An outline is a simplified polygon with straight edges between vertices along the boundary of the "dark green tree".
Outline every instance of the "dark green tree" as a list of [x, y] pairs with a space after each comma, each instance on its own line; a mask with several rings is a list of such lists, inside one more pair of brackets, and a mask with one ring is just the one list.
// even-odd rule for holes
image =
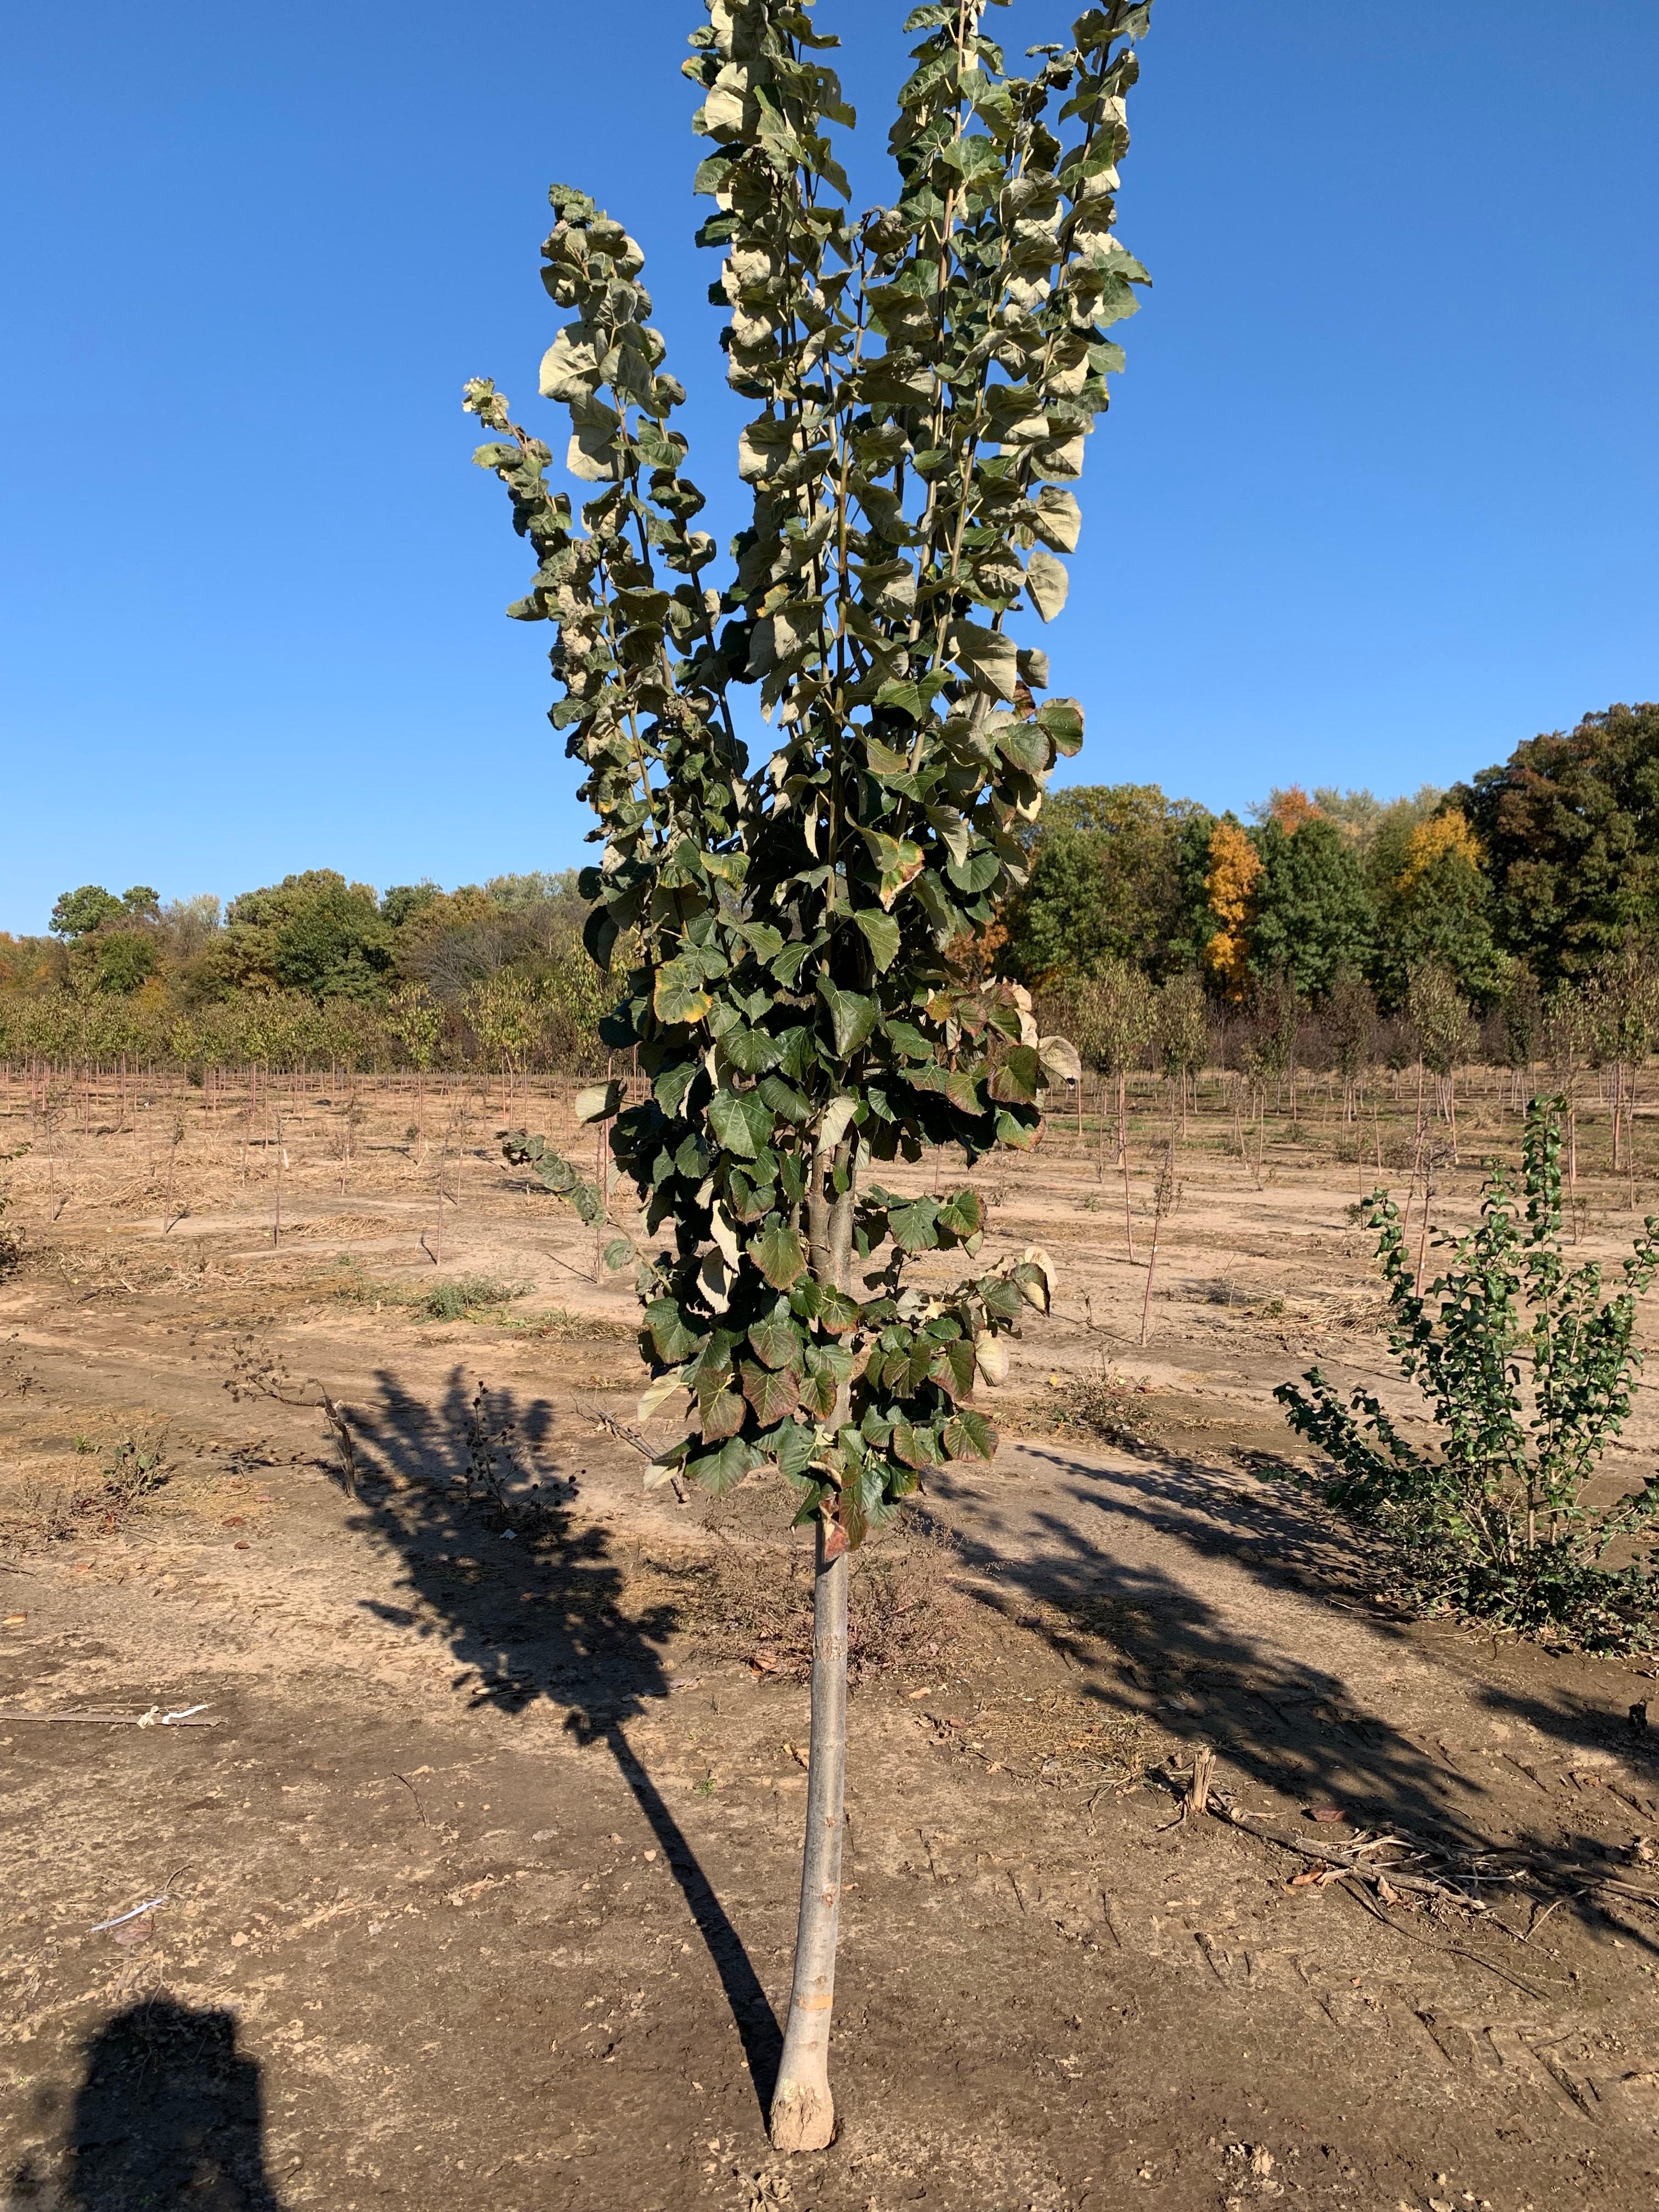
[[212, 955], [223, 978], [235, 986], [294, 990], [319, 1000], [328, 997], [365, 999], [376, 995], [390, 980], [395, 943], [371, 885], [350, 883], [334, 870], [311, 870], [285, 877], [279, 884], [242, 894], [228, 908], [224, 932]]
[[54, 934], [71, 939], [87, 936], [124, 913], [123, 902], [100, 885], [88, 884], [59, 896], [53, 907], [49, 927]]
[[1290, 832], [1271, 817], [1254, 833], [1263, 866], [1255, 884], [1249, 946], [1249, 968], [1261, 978], [1286, 975], [1306, 997], [1322, 994], [1343, 966], [1366, 966], [1371, 949], [1373, 915], [1358, 860], [1337, 824], [1315, 815]]
[[1482, 842], [1498, 900], [1498, 934], [1504, 949], [1527, 958], [1541, 982], [1588, 973], [1600, 958], [1616, 951], [1629, 929], [1649, 935], [1659, 928], [1659, 703], [1650, 702], [1589, 714], [1571, 732], [1540, 735], [1520, 744], [1505, 764], [1487, 769], [1449, 793]]
[[1210, 928], [1202, 883], [1213, 817], [1188, 800], [1169, 801], [1157, 785], [1073, 786], [1051, 795], [1036, 828], [1030, 883], [1010, 903], [1007, 917], [1012, 965], [1029, 981], [1057, 973], [1092, 974], [1103, 960], [1129, 960], [1160, 976], [1196, 963]]

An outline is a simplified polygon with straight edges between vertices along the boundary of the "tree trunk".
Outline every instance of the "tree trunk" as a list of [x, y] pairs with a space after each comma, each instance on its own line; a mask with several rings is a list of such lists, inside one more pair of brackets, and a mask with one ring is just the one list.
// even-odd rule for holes
[[[816, 1553], [811, 1729], [805, 1840], [793, 1987], [779, 2075], [769, 2115], [773, 2148], [786, 2152], [823, 2149], [835, 2136], [835, 2112], [828, 2069], [838, 1928], [847, 1735], [848, 1554], [839, 1526], [818, 1516]], [[831, 1557], [830, 1547], [839, 1536], [842, 1547]]]
[[[836, 2113], [827, 2072], [838, 1929], [847, 1734], [848, 1622], [848, 1546], [842, 1525], [821, 1511], [817, 1522], [807, 1813], [792, 1996], [768, 2126], [774, 2148], [783, 2152], [823, 2149], [834, 2139]], [[816, 1147], [808, 1194], [808, 1235], [815, 1279], [845, 1291], [851, 1279], [857, 1140], [849, 1133], [830, 1152]], [[849, 1416], [850, 1384], [840, 1388], [830, 1426], [836, 1432]], [[846, 1191], [834, 1194], [833, 1176], [837, 1166], [846, 1173]]]

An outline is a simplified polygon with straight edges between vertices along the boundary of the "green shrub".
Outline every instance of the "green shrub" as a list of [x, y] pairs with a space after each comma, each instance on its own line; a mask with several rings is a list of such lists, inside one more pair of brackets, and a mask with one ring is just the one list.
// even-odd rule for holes
[[1407, 1441], [1374, 1395], [1357, 1388], [1345, 1406], [1317, 1366], [1304, 1376], [1312, 1395], [1287, 1382], [1274, 1391], [1291, 1426], [1336, 1463], [1329, 1499], [1396, 1540], [1407, 1593], [1431, 1610], [1451, 1609], [1530, 1635], [1606, 1651], [1652, 1647], [1659, 1623], [1659, 1589], [1638, 1562], [1608, 1565], [1614, 1546], [1639, 1546], [1659, 1507], [1659, 1476], [1601, 1510], [1584, 1503], [1602, 1454], [1626, 1422], [1641, 1356], [1632, 1343], [1637, 1301], [1659, 1268], [1659, 1222], [1649, 1217], [1607, 1300], [1598, 1264], [1570, 1269], [1561, 1248], [1560, 1100], [1533, 1100], [1523, 1140], [1524, 1205], [1519, 1210], [1501, 1167], [1488, 1175], [1478, 1224], [1462, 1237], [1436, 1237], [1445, 1269], [1419, 1294], [1397, 1208], [1381, 1190], [1364, 1203], [1361, 1218], [1376, 1233], [1391, 1314], [1390, 1352], [1427, 1402], [1437, 1437], [1429, 1450]]

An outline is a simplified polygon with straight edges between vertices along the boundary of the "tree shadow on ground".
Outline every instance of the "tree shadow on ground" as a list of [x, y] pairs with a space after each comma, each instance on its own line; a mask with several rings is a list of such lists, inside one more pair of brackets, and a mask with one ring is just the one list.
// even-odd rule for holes
[[541, 1700], [563, 1710], [565, 1728], [580, 1744], [605, 1743], [657, 1840], [713, 1960], [736, 2023], [763, 2112], [769, 2107], [782, 2045], [778, 2022], [744, 1945], [688, 1840], [628, 1739], [627, 1724], [671, 1692], [661, 1650], [678, 1623], [672, 1605], [629, 1611], [624, 1576], [604, 1527], [576, 1521], [580, 1479], [551, 1459], [557, 1415], [547, 1399], [520, 1402], [510, 1390], [471, 1394], [458, 1366], [436, 1407], [409, 1394], [387, 1370], [378, 1372], [375, 1405], [350, 1414], [360, 1443], [356, 1526], [398, 1556], [408, 1606], [371, 1605], [379, 1618], [422, 1637], [442, 1637], [459, 1662], [475, 1702], [516, 1713]]
[[[54, 2186], [31, 2160], [14, 2171], [10, 2202], [16, 2212], [36, 2203], [52, 2203], [71, 2212], [273, 2212], [280, 2206], [264, 2164], [263, 2095], [258, 2063], [238, 2050], [236, 2022], [227, 2011], [195, 2009], [160, 1994], [118, 2014], [88, 2039], [64, 2141], [66, 2164], [62, 2183]], [[55, 2101], [49, 2092], [40, 2101], [44, 2112]]]
[[[1572, 1809], [1558, 1796], [1548, 1816], [1502, 1816], [1483, 1745], [1457, 1740], [1457, 1717], [1428, 1710], [1406, 1678], [1434, 1660], [1399, 1618], [1375, 1607], [1378, 1559], [1375, 1546], [1309, 1498], [1192, 1461], [1117, 1466], [1029, 1443], [1020, 1455], [1059, 1476], [1058, 1493], [1031, 1511], [1017, 1491], [972, 1498], [970, 1512], [951, 1515], [965, 1563], [982, 1577], [976, 1595], [1043, 1635], [1076, 1671], [1084, 1694], [1121, 1713], [1152, 1715], [1177, 1734], [1208, 1741], [1246, 1778], [1310, 1805], [1334, 1803], [1363, 1826], [1404, 1831], [1464, 1852], [1490, 1850], [1497, 1839], [1556, 1881], [1572, 1881], [1605, 1847], [1590, 1838], [1563, 1838]], [[1578, 1751], [1610, 1747], [1648, 1766], [1653, 1755], [1643, 1740], [1559, 1680], [1530, 1688], [1492, 1682], [1451, 1657], [1450, 1697]], [[1259, 1626], [1234, 1619], [1211, 1570], [1218, 1559], [1260, 1588]], [[1334, 1639], [1352, 1649], [1357, 1638], [1370, 1646], [1363, 1680], [1350, 1682]], [[1547, 1785], [1528, 1775], [1519, 1745], [1509, 1801]], [[929, 1486], [944, 1506], [962, 1486], [945, 1475]], [[1386, 1701], [1396, 1666], [1404, 1686], [1393, 1707]], [[1192, 1561], [1190, 1577], [1171, 1558], [1171, 1544]]]

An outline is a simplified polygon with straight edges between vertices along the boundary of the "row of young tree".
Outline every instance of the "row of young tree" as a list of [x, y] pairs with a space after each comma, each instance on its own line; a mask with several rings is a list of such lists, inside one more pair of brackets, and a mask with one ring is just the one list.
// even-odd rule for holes
[[1213, 999], [1237, 1007], [1281, 977], [1305, 999], [1323, 1001], [1344, 978], [1362, 978], [1385, 1014], [1405, 1008], [1413, 973], [1428, 964], [1449, 970], [1460, 995], [1480, 1013], [1601, 975], [1626, 957], [1631, 942], [1659, 941], [1659, 705], [1650, 703], [1589, 714], [1570, 733], [1535, 738], [1467, 783], [1382, 803], [1367, 791], [1275, 790], [1249, 824], [1146, 785], [1082, 786], [1051, 794], [1030, 836], [1030, 881], [1006, 904], [988, 954], [1027, 983], [1095, 975], [1113, 962], [1133, 963], [1154, 981], [1191, 973]]

